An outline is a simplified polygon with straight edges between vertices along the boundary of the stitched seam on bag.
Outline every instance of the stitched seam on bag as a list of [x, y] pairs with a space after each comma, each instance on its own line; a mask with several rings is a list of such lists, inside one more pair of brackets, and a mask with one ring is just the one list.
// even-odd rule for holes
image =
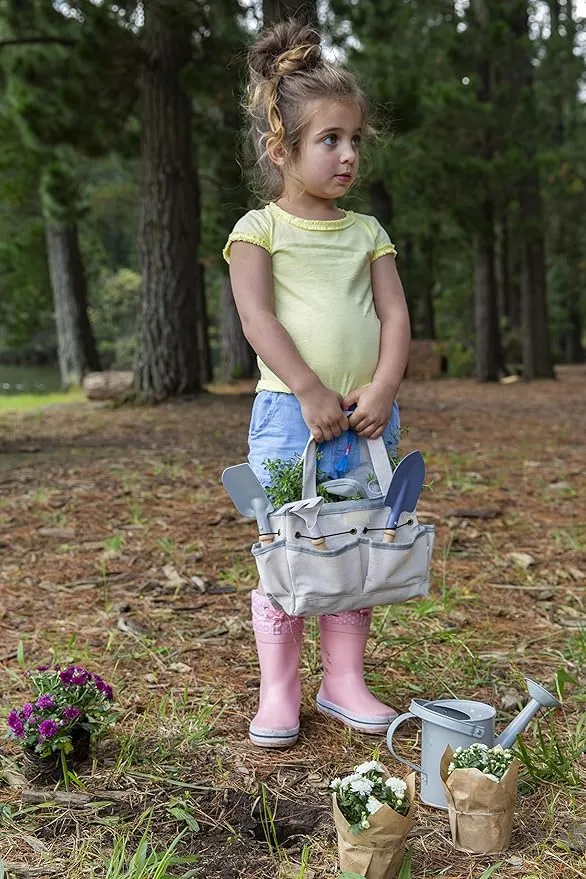
[[[356, 541], [338, 549], [327, 550], [312, 549], [308, 547], [299, 546], [288, 541], [286, 545], [287, 550], [307, 554], [316, 557], [332, 558], [340, 555], [353, 549], [359, 549], [359, 543]], [[308, 535], [307, 539], [311, 539]]]

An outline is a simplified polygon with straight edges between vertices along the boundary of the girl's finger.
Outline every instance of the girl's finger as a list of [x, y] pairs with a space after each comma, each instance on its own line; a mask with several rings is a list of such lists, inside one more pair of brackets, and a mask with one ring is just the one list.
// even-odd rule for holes
[[357, 418], [355, 413], [349, 418], [349, 422], [351, 426], [356, 432], [361, 433], [364, 429], [364, 428], [370, 424], [370, 421], [367, 415], [360, 415], [359, 414]]

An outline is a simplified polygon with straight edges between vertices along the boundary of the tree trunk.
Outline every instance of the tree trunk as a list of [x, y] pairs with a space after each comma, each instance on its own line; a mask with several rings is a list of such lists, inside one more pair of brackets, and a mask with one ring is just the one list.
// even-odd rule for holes
[[521, 319], [523, 342], [523, 361], [524, 377], [529, 380], [537, 378], [554, 378], [554, 373], [548, 323], [546, 281], [544, 215], [535, 145], [538, 131], [532, 62], [528, 52], [529, 36], [527, 4], [524, 0], [511, 0], [506, 6], [513, 34], [516, 64], [513, 72], [517, 90], [517, 102], [518, 146], [525, 154], [525, 169], [518, 182], [519, 226], [522, 252]]
[[[495, 254], [495, 228], [491, 166], [494, 156], [494, 132], [491, 112], [483, 129], [479, 132], [478, 153], [484, 162], [482, 195], [479, 199], [479, 209], [474, 240], [475, 259], [474, 278], [475, 343], [476, 355], [476, 378], [482, 382], [497, 381], [500, 373], [504, 371], [500, 334]], [[494, 99], [495, 81], [495, 72], [490, 43], [486, 41], [487, 28], [491, 26], [496, 11], [484, 0], [473, 0], [471, 8], [482, 29], [477, 66], [478, 81], [477, 96], [479, 102], [490, 107]]]
[[197, 185], [193, 165], [191, 135], [191, 102], [181, 83], [181, 72], [191, 57], [191, 26], [188, 15], [182, 15], [179, 3], [176, 14], [170, 15], [169, 4], [160, 0], [145, 2], [144, 47], [146, 58], [142, 78], [141, 115], [141, 169], [139, 254], [143, 286], [138, 355], [138, 386], [144, 398], [154, 402], [168, 397], [199, 392], [202, 384], [201, 317], [205, 312], [200, 268], [197, 256], [199, 236]]
[[504, 318], [511, 324], [511, 289], [510, 266], [510, 248], [508, 219], [506, 211], [496, 225], [496, 261], [495, 266], [499, 315]]
[[424, 255], [425, 276], [424, 280], [421, 315], [424, 338], [429, 339], [436, 339], [435, 313], [433, 295], [435, 284], [435, 253], [436, 249], [435, 245], [437, 240], [437, 231], [432, 227], [432, 234], [423, 238], [422, 244]]
[[263, 26], [267, 27], [279, 21], [291, 18], [296, 18], [301, 19], [315, 27], [318, 26], [317, 4], [316, 0], [263, 0]]
[[475, 267], [474, 278], [476, 357], [476, 377], [480, 382], [497, 381], [503, 369], [503, 361], [501, 347], [497, 303], [497, 293], [495, 271], [495, 258], [493, 208], [491, 201], [487, 198], [482, 206], [483, 214], [478, 224], [478, 229], [475, 238]]
[[79, 247], [77, 228], [75, 223], [61, 223], [47, 218], [45, 224], [48, 263], [54, 302], [58, 344], [58, 358], [62, 385], [65, 389], [72, 385], [79, 385], [85, 372], [101, 370], [99, 357], [87, 311], [86, 280]]
[[205, 270], [203, 264], [199, 262], [199, 282], [202, 295], [197, 300], [198, 307], [197, 324], [197, 346], [200, 353], [200, 379], [202, 384], [207, 384], [213, 380], [213, 366], [209, 334], [209, 323], [208, 319], [206, 298], [203, 294], [205, 290]]
[[221, 301], [222, 334], [221, 345], [221, 357], [223, 378], [228, 381], [241, 378], [251, 378], [257, 374], [256, 355], [243, 334], [239, 315], [235, 307], [231, 285], [229, 277], [226, 277], [222, 286]]

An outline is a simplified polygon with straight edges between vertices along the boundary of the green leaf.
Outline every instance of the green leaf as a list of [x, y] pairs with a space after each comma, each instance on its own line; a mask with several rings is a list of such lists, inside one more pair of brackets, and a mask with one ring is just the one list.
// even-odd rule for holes
[[490, 879], [496, 871], [496, 870], [500, 868], [504, 862], [501, 860], [487, 868], [479, 878], [480, 879]]
[[363, 877], [359, 874], [352, 872], [347, 872], [347, 871], [338, 875], [338, 879], [363, 879]]
[[406, 853], [404, 860], [399, 873], [397, 879], [411, 879], [412, 873], [411, 869], [412, 859], [412, 853], [410, 848]]
[[168, 814], [180, 821], [184, 822], [192, 832], [197, 833], [200, 831], [200, 826], [194, 816], [185, 809], [179, 806], [174, 806], [167, 809]]
[[25, 664], [24, 645], [22, 640], [19, 640], [17, 648], [17, 662], [20, 668], [24, 670]]

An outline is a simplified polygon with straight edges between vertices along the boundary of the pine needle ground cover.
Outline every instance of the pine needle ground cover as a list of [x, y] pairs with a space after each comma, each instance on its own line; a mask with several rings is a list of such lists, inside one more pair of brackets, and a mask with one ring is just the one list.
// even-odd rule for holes
[[[318, 715], [313, 704], [321, 673], [316, 625], [307, 625], [302, 667], [304, 693], [301, 741], [291, 751], [261, 751], [248, 743], [247, 726], [255, 708], [259, 679], [249, 619], [249, 592], [257, 579], [249, 550], [256, 526], [236, 513], [218, 480], [223, 467], [245, 460], [250, 394], [221, 393], [153, 408], [111, 408], [88, 405], [0, 415], [0, 683], [2, 720], [27, 692], [23, 669], [46, 663], [79, 663], [112, 682], [121, 715], [112, 731], [96, 745], [92, 760], [55, 790], [33, 787], [20, 773], [20, 750], [14, 740], [0, 740], [0, 875], [67, 878], [175, 876], [325, 879], [336, 875], [336, 847], [328, 788], [331, 778], [370, 757], [376, 744], [390, 772], [404, 774], [380, 738], [355, 733]], [[566, 366], [557, 381], [484, 387], [468, 380], [405, 383], [401, 392], [402, 454], [419, 447], [427, 458], [427, 484], [420, 502], [421, 519], [437, 526], [431, 595], [425, 600], [376, 611], [367, 657], [369, 683], [378, 696], [405, 711], [412, 698], [472, 697], [495, 704], [499, 731], [526, 700], [524, 677], [531, 677], [563, 694], [563, 708], [533, 723], [523, 738], [519, 804], [510, 849], [500, 856], [471, 856], [452, 850], [446, 814], [419, 805], [410, 841], [412, 877], [562, 879], [586, 876], [584, 793], [586, 618], [586, 476], [586, 369]], [[406, 757], [418, 762], [418, 728], [405, 726], [396, 746]]]

